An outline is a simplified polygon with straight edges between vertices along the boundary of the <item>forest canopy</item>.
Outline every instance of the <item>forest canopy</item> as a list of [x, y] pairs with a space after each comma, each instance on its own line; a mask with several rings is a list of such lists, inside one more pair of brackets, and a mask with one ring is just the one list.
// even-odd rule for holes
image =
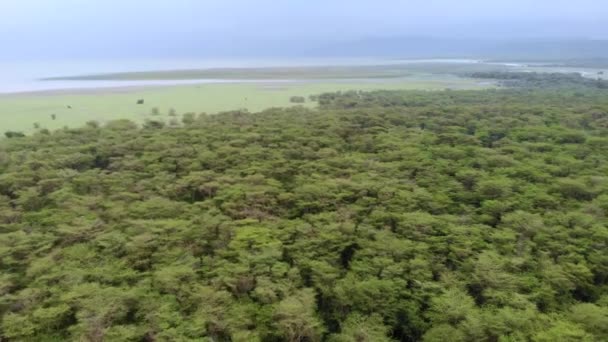
[[414, 91], [330, 93], [318, 96], [319, 108], [276, 108], [257, 113], [239, 111], [208, 115], [185, 115], [180, 125], [165, 125], [156, 120], [140, 127], [130, 121], [114, 121], [102, 126], [93, 122], [79, 129], [44, 130], [27, 137], [13, 134], [0, 142], [0, 339], [8, 341], [328, 341], [332, 342], [405, 341], [608, 341], [608, 95], [605, 90], [513, 90], [419, 92]]
[[568, 89], [577, 87], [580, 88], [593, 88], [608, 89], [608, 81], [599, 77], [604, 73], [599, 71], [597, 79], [583, 76], [579, 73], [562, 73], [556, 72], [552, 73], [540, 72], [475, 72], [466, 75], [474, 78], [485, 79], [493, 79], [498, 80], [500, 85], [507, 87], [537, 88], [559, 88]]

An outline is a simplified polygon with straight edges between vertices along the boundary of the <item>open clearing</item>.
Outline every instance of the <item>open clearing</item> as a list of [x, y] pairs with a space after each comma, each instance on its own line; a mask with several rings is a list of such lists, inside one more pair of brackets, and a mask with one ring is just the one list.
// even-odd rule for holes
[[[496, 83], [457, 76], [480, 71], [505, 71], [578, 72], [597, 78], [601, 69], [533, 66], [522, 64], [488, 63], [427, 63], [417, 62], [398, 65], [310, 67], [237, 68], [134, 72], [58, 77], [49, 83], [58, 82], [75, 90], [56, 90], [34, 93], [24, 93], [0, 95], [0, 134], [8, 130], [28, 132], [35, 131], [35, 127], [51, 129], [80, 126], [92, 120], [102, 123], [117, 119], [129, 119], [140, 124], [148, 119], [170, 121], [169, 111], [173, 108], [178, 115], [189, 112], [199, 113], [203, 112], [210, 113], [241, 109], [257, 111], [272, 107], [294, 106], [289, 100], [291, 96], [309, 96], [333, 91], [395, 89], [422, 89], [426, 90], [457, 89], [476, 89], [494, 87]], [[98, 82], [112, 82], [107, 88], [98, 88]], [[137, 99], [144, 99], [144, 104], [137, 105]], [[154, 108], [158, 109], [158, 115], [152, 115]], [[306, 102], [304, 106], [313, 106], [315, 103]], [[168, 83], [154, 85], [155, 81]]]
[[[169, 110], [173, 108], [179, 114], [190, 112], [199, 113], [203, 112], [212, 113], [240, 109], [258, 111], [271, 107], [278, 107], [294, 105], [288, 101], [292, 95], [307, 96], [333, 91], [389, 89], [419, 89], [436, 90], [448, 88], [457, 89], [477, 89], [490, 86], [477, 80], [455, 77], [440, 77], [435, 76], [385, 80], [369, 80], [297, 82], [271, 83], [272, 82], [186, 85], [162, 87], [101, 89], [91, 90], [72, 90], [25, 94], [0, 95], [0, 134], [8, 130], [27, 132], [33, 132], [35, 122], [40, 128], [57, 129], [64, 127], [78, 127], [92, 120], [102, 123], [117, 119], [128, 119], [141, 123], [149, 119], [170, 121]], [[160, 115], [152, 115], [153, 108], [158, 108]], [[137, 99], [144, 99], [144, 105], [137, 105]], [[315, 105], [308, 101], [303, 105], [310, 106]], [[57, 119], [52, 119], [54, 113]]]

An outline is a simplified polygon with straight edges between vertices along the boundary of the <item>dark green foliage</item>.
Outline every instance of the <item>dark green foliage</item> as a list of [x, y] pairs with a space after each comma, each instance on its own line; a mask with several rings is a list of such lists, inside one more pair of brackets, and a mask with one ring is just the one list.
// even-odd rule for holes
[[10, 138], [14, 138], [25, 137], [25, 134], [21, 132], [7, 131], [4, 133], [5, 137]]
[[579, 73], [548, 73], [526, 72], [476, 72], [466, 75], [474, 78], [489, 79], [494, 79], [499, 80], [502, 85], [509, 87], [540, 88], [562, 88], [583, 87], [608, 89], [608, 80], [595, 79], [584, 77]]
[[306, 100], [306, 98], [302, 96], [293, 96], [290, 98], [290, 102], [295, 103], [304, 103]]
[[273, 109], [253, 114], [241, 111], [212, 115], [184, 114], [182, 124], [149, 121], [141, 128], [126, 120], [101, 125], [92, 122], [79, 129], [66, 129], [0, 141], [0, 339], [10, 341], [331, 341], [608, 341], [608, 96], [597, 88], [580, 95], [573, 91], [353, 92], [319, 95], [320, 109]]

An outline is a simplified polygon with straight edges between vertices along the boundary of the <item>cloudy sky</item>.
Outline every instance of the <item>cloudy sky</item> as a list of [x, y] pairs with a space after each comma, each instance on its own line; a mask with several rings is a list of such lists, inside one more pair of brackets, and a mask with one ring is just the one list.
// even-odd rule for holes
[[600, 0], [353, 0], [102, 0], [1, 0], [0, 5], [0, 43], [5, 55], [24, 56], [69, 53], [88, 50], [97, 53], [112, 53], [161, 50], [162, 47], [186, 50], [188, 46], [203, 45], [228, 47], [232, 45], [254, 49], [270, 42], [297, 40], [308, 44], [359, 39], [373, 37], [402, 36], [421, 37], [506, 39], [521, 38], [608, 38], [608, 1]]

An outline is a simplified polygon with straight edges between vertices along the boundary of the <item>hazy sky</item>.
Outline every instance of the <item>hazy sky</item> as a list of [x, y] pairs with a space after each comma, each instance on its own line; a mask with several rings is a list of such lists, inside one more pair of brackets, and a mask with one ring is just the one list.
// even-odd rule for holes
[[384, 36], [424, 36], [466, 38], [518, 38], [561, 37], [608, 38], [608, 1], [602, 0], [311, 0], [0, 0], [0, 42], [4, 55], [29, 56], [39, 54], [59, 55], [62, 50], [68, 54], [80, 49], [102, 52], [155, 49], [164, 46], [178, 49], [195, 44], [228, 47], [232, 44], [253, 49], [270, 41], [297, 39], [307, 42], [326, 42]]

